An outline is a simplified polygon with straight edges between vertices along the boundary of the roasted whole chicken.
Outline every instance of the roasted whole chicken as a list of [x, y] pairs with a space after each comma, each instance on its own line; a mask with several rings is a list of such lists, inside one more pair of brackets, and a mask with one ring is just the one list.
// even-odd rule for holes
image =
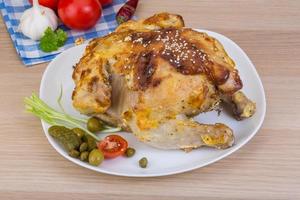
[[157, 148], [168, 149], [180, 149], [189, 150], [203, 146], [213, 147], [222, 149], [232, 146], [234, 142], [233, 131], [227, 126], [221, 123], [211, 124], [202, 124], [195, 121], [191, 118], [200, 113], [217, 109], [221, 100], [232, 106], [233, 113], [238, 120], [250, 117], [255, 113], [255, 103], [250, 100], [241, 92], [242, 82], [232, 59], [228, 56], [220, 42], [204, 33], [185, 27], [181, 16], [167, 13], [159, 13], [147, 19], [138, 21], [130, 21], [122, 24], [112, 33], [106, 36], [92, 40], [87, 47], [83, 56], [75, 67], [73, 74], [75, 85], [72, 97], [74, 107], [83, 114], [95, 116], [112, 125], [119, 126], [128, 131], [132, 132], [139, 140]]

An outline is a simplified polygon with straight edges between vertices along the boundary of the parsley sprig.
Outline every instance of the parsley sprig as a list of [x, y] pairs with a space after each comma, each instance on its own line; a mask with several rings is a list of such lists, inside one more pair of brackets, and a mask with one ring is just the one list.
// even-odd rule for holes
[[49, 26], [45, 31], [43, 36], [40, 41], [40, 49], [45, 52], [50, 52], [58, 50], [59, 48], [60, 47], [64, 45], [67, 39], [67, 33], [61, 29], [57, 29], [56, 31], [53, 31]]

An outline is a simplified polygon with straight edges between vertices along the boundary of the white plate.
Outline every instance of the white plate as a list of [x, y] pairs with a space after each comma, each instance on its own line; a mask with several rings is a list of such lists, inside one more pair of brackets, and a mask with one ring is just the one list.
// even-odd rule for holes
[[[211, 164], [229, 155], [239, 149], [253, 137], [261, 126], [265, 116], [266, 106], [265, 96], [263, 86], [258, 74], [253, 64], [241, 48], [231, 40], [224, 36], [214, 32], [203, 30], [198, 31], [206, 32], [210, 35], [218, 39], [224, 46], [228, 53], [235, 62], [239, 71], [242, 80], [244, 84], [243, 90], [247, 96], [256, 102], [257, 110], [254, 116], [249, 119], [241, 121], [237, 121], [223, 111], [219, 117], [215, 111], [199, 115], [195, 119], [204, 123], [212, 123], [221, 122], [232, 128], [234, 132], [236, 141], [234, 146], [225, 150], [221, 150], [206, 148], [201, 148], [188, 153], [178, 150], [164, 150], [156, 149], [139, 142], [129, 133], [122, 133], [120, 134], [128, 140], [130, 146], [136, 148], [136, 155], [131, 158], [120, 157], [110, 160], [105, 160], [99, 167], [95, 167], [76, 159], [69, 157], [62, 147], [47, 133], [48, 124], [42, 122], [43, 129], [50, 143], [62, 156], [75, 163], [86, 168], [100, 172], [115, 175], [137, 177], [146, 177], [161, 176], [185, 172]], [[78, 62], [85, 48], [85, 45], [80, 45], [69, 49], [57, 56], [48, 66], [43, 75], [40, 88], [40, 96], [46, 103], [55, 108], [59, 109], [56, 101], [59, 94], [61, 85], [63, 85], [64, 92], [63, 99], [63, 105], [67, 113], [77, 116], [81, 115], [72, 107], [71, 96], [74, 85], [71, 76], [73, 69], [72, 67]], [[138, 161], [143, 156], [148, 158], [149, 163], [146, 169], [139, 168]]]

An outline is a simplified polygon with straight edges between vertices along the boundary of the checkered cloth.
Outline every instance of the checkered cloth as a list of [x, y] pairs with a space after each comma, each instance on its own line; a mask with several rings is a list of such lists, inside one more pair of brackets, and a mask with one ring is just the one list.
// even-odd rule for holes
[[25, 65], [28, 66], [44, 62], [50, 61], [57, 55], [61, 52], [73, 46], [76, 39], [82, 37], [86, 40], [97, 37], [105, 35], [111, 32], [116, 28], [117, 24], [115, 16], [119, 9], [127, 0], [113, 0], [113, 4], [104, 8], [103, 8], [101, 20], [92, 28], [86, 31], [79, 31], [71, 30], [64, 26], [65, 25], [60, 24], [59, 27], [67, 32], [68, 38], [64, 46], [57, 51], [49, 53], [45, 53], [39, 49], [39, 42], [31, 40], [25, 36], [18, 30], [19, 20], [23, 12], [27, 9], [31, 7], [28, 0], [0, 0], [0, 9], [5, 23], [8, 31], [18, 54]]

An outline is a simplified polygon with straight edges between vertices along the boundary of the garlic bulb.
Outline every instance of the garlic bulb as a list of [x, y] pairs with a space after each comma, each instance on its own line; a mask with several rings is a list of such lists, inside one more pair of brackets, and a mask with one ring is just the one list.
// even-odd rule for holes
[[55, 15], [54, 11], [49, 8], [39, 5], [38, 0], [33, 0], [33, 7], [26, 10], [23, 14], [20, 20], [19, 30], [26, 36], [34, 40], [39, 40], [43, 35], [45, 30], [49, 27], [54, 31], [57, 27], [58, 20], [56, 15]]

